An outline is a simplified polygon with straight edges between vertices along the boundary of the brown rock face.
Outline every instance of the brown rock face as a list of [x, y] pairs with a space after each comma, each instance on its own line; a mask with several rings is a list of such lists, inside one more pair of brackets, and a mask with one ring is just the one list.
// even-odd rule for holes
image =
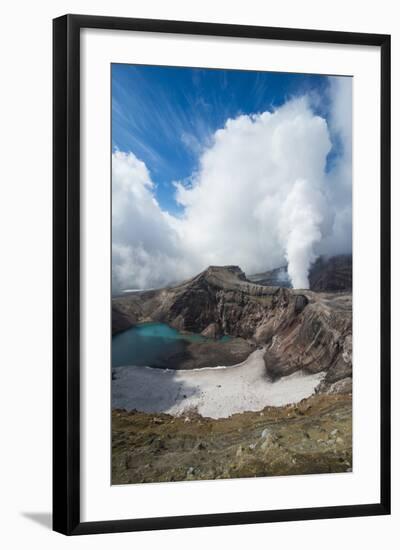
[[339, 255], [326, 259], [320, 257], [313, 265], [310, 271], [309, 277], [310, 285], [310, 289], [316, 291], [351, 291], [352, 287], [352, 255]]
[[247, 281], [241, 269], [235, 266], [211, 267], [192, 279], [175, 287], [154, 291], [133, 293], [113, 299], [113, 310], [115, 318], [119, 319], [119, 314], [130, 320], [131, 325], [141, 322], [155, 321], [168, 323], [179, 330], [199, 333], [207, 331], [220, 335], [224, 334], [249, 338], [253, 336], [255, 329], [265, 316], [282, 302], [286, 305], [290, 293], [284, 289], [261, 286]]
[[113, 299], [113, 332], [124, 329], [129, 324], [152, 321], [167, 323], [181, 331], [200, 333], [213, 337], [228, 335], [250, 340], [266, 348], [265, 361], [267, 372], [274, 379], [302, 369], [311, 373], [327, 371], [326, 377], [320, 391], [328, 391], [332, 384], [352, 376], [351, 344], [352, 340], [352, 299], [350, 293], [345, 294], [305, 291], [299, 292], [285, 288], [265, 286], [248, 281], [240, 268], [235, 266], [222, 267], [211, 267], [192, 279], [176, 287], [153, 291], [136, 293]]
[[219, 326], [215, 323], [210, 323], [210, 325], [203, 330], [201, 334], [206, 337], [216, 339], [221, 335]]
[[283, 323], [279, 326], [265, 355], [265, 360], [268, 372], [274, 378], [293, 373], [297, 370], [302, 369], [311, 373], [327, 371], [325, 382], [329, 384], [346, 377], [351, 376], [352, 370], [351, 345], [352, 335], [351, 304], [351, 296], [321, 295], [306, 291], [309, 302], [300, 314], [296, 317], [288, 315]]
[[123, 331], [132, 326], [132, 318], [125, 314], [121, 309], [113, 307], [112, 310], [112, 330], [113, 334]]

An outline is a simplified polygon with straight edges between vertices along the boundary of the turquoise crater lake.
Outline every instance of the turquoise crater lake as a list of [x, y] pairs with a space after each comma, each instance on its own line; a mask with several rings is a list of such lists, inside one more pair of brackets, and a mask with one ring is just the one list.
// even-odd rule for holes
[[[166, 324], [160, 323], [149, 323], [135, 326], [113, 336], [112, 341], [112, 367], [127, 366], [160, 366], [166, 358], [176, 354], [183, 353], [190, 342], [206, 342], [212, 340], [199, 334], [192, 334], [182, 333]], [[222, 343], [230, 340], [230, 336], [224, 336], [217, 341]]]

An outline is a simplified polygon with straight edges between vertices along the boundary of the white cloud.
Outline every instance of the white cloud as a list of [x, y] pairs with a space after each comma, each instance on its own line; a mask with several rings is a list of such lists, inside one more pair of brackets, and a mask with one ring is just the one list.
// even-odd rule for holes
[[114, 290], [125, 288], [143, 288], [163, 285], [166, 281], [176, 279], [179, 268], [177, 261], [181, 256], [179, 239], [168, 214], [162, 211], [154, 196], [154, 187], [145, 164], [136, 158], [133, 154], [116, 151], [113, 155], [112, 170], [112, 277]]
[[351, 230], [351, 205], [348, 201], [349, 191], [351, 196], [351, 156], [347, 151], [351, 142], [351, 122], [349, 133], [348, 89], [332, 87], [333, 108], [331, 128], [343, 141], [345, 152], [329, 178], [325, 172], [326, 158], [331, 147], [330, 132], [326, 121], [313, 113], [306, 97], [292, 100], [275, 111], [228, 120], [224, 128], [216, 131], [211, 144], [201, 153], [198, 171], [190, 178], [190, 185], [177, 184], [177, 199], [184, 209], [183, 216], [176, 218], [162, 211], [155, 198], [153, 184], [145, 165], [131, 153], [114, 152], [113, 158], [113, 288], [141, 288], [159, 286], [191, 276], [210, 265], [238, 264], [248, 273], [263, 271], [289, 262], [289, 273], [295, 287], [308, 287], [308, 268], [317, 254], [342, 247], [348, 241]]
[[[312, 113], [306, 98], [290, 101], [276, 112], [252, 116], [243, 116], [227, 121], [225, 128], [216, 132], [213, 145], [203, 154], [197, 178], [191, 188], [179, 187], [177, 199], [185, 208], [185, 216], [180, 228], [182, 238], [190, 249], [195, 250], [202, 260], [203, 265], [214, 264], [237, 264], [249, 273], [282, 265], [287, 255], [290, 262], [294, 235], [285, 223], [286, 231], [282, 229], [282, 217], [286, 215], [288, 208], [286, 201], [298, 180], [303, 180], [317, 193], [323, 184], [325, 160], [331, 145], [326, 122]], [[321, 213], [318, 219], [321, 233], [325, 228], [322, 223], [325, 217]], [[308, 204], [295, 206], [292, 196], [291, 208], [310, 208]], [[322, 201], [315, 201], [311, 204], [321, 207]], [[288, 248], [289, 236], [292, 246]]]
[[352, 78], [330, 78], [330, 96], [332, 104], [329, 119], [329, 125], [333, 138], [337, 140], [342, 153], [335, 159], [333, 168], [326, 179], [326, 194], [331, 205], [334, 217], [332, 230], [322, 241], [319, 248], [320, 252], [329, 255], [341, 253], [348, 253], [352, 251]]

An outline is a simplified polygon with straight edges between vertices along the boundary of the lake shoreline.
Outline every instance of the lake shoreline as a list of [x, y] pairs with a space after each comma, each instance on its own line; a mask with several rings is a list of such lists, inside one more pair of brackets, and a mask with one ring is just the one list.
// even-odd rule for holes
[[153, 368], [179, 370], [191, 370], [199, 368], [208, 368], [223, 365], [229, 366], [244, 362], [256, 348], [256, 344], [243, 338], [226, 336], [219, 338], [212, 338], [199, 334], [179, 331], [165, 323], [141, 323], [113, 337], [112, 344], [112, 368], [132, 365], [139, 366], [149, 366]]

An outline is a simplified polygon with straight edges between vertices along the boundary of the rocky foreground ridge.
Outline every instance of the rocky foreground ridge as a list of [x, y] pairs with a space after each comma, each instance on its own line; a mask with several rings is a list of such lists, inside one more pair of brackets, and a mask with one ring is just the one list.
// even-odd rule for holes
[[318, 474], [334, 472], [348, 472], [352, 470], [352, 404], [350, 395], [332, 395], [314, 395], [298, 404], [281, 407], [267, 407], [258, 412], [246, 412], [222, 419], [205, 418], [195, 413], [186, 416], [174, 417], [167, 414], [150, 414], [137, 411], [112, 410], [112, 484], [212, 479], [305, 474]]
[[318, 392], [341, 393], [351, 392], [352, 363], [352, 293], [335, 293], [304, 291], [262, 285], [249, 281], [238, 266], [216, 267], [212, 266], [192, 279], [174, 287], [157, 290], [132, 293], [114, 298], [112, 306], [112, 320], [113, 334], [138, 323], [149, 322], [164, 322], [181, 331], [193, 332], [216, 338], [223, 335], [238, 337], [253, 345], [263, 345], [266, 349], [264, 359], [267, 372], [273, 379], [301, 370], [312, 373], [326, 371], [327, 375], [319, 387]]

